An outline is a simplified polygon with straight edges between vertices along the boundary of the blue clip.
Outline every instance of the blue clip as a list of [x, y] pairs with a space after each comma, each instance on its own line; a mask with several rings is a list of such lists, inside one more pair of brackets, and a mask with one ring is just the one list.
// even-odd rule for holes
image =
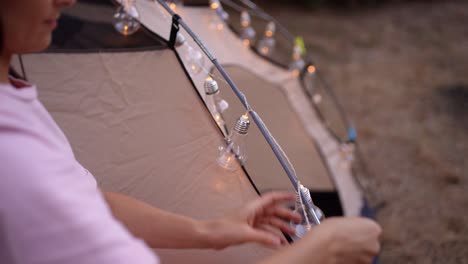
[[356, 129], [352, 126], [350, 126], [348, 130], [348, 142], [356, 142], [357, 138], [357, 133]]

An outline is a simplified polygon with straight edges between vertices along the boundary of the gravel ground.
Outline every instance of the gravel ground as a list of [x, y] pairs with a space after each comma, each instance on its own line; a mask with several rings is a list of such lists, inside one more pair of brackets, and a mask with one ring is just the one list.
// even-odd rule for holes
[[293, 32], [303, 36], [316, 60], [318, 67], [332, 86], [350, 117], [356, 123], [363, 154], [372, 176], [361, 179], [372, 204], [377, 208], [377, 218], [384, 230], [381, 263], [468, 263], [468, 163], [463, 162], [468, 155], [468, 1], [446, 1], [389, 5], [371, 9], [347, 11], [325, 10], [311, 10], [268, 3], [259, 3]]

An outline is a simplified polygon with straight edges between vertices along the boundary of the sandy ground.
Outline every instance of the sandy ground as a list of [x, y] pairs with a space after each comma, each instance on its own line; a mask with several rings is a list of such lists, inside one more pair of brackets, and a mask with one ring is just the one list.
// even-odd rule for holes
[[268, 12], [276, 17], [293, 32], [304, 37], [321, 71], [334, 89], [349, 115], [357, 125], [362, 151], [372, 176], [361, 179], [372, 204], [377, 208], [377, 219], [384, 229], [381, 263], [468, 263], [468, 162], [464, 162], [468, 155], [468, 1], [451, 2], [443, 1], [436, 3], [394, 4], [378, 8], [352, 11], [311, 10], [260, 3]]

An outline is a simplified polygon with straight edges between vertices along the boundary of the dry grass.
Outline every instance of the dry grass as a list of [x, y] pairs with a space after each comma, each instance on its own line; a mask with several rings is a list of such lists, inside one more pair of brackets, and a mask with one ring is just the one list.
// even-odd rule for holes
[[468, 1], [453, 2], [401, 4], [346, 13], [327, 10], [310, 11], [279, 6], [262, 5], [295, 33], [303, 36], [308, 43], [320, 69], [334, 88], [345, 108], [357, 125], [362, 149], [369, 168], [373, 176], [368, 179], [363, 179], [372, 203], [379, 208], [377, 217], [384, 229], [381, 263], [468, 263], [468, 208], [468, 163], [464, 161], [468, 156]]

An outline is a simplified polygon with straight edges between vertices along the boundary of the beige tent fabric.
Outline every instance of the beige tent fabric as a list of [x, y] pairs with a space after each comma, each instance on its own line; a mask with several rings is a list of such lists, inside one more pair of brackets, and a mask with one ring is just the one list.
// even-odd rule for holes
[[[221, 139], [221, 134], [185, 75], [172, 50], [142, 52], [87, 54], [40, 54], [24, 56], [24, 61], [29, 80], [39, 85], [39, 97], [69, 138], [78, 160], [95, 175], [101, 188], [125, 193], [164, 209], [201, 219], [217, 217], [231, 211], [257, 196], [241, 169], [231, 173], [216, 165], [217, 147]], [[254, 244], [219, 251], [205, 250], [157, 250], [164, 263], [250, 263], [272, 253]]]
[[[336, 191], [312, 138], [308, 136], [297, 116], [291, 108], [286, 98], [278, 87], [255, 75], [246, 69], [234, 66], [225, 66], [226, 71], [236, 84], [242, 88], [251, 105], [263, 119], [276, 139], [288, 156], [295, 169], [300, 182], [313, 190], [328, 191]], [[271, 164], [271, 158], [276, 160], [257, 127], [253, 126], [247, 138], [249, 149], [249, 159], [246, 165], [247, 170], [260, 188], [273, 189], [291, 185], [289, 180], [278, 163]], [[239, 104], [232, 105], [228, 112], [223, 114], [228, 124], [232, 126], [242, 109]], [[238, 100], [233, 93], [226, 92], [221, 95], [229, 102]], [[220, 82], [222, 92], [230, 89], [226, 83]], [[284, 181], [272, 181], [272, 177], [282, 177]], [[265, 155], [271, 155], [270, 160], [264, 160]], [[284, 186], [274, 186], [282, 182]]]

